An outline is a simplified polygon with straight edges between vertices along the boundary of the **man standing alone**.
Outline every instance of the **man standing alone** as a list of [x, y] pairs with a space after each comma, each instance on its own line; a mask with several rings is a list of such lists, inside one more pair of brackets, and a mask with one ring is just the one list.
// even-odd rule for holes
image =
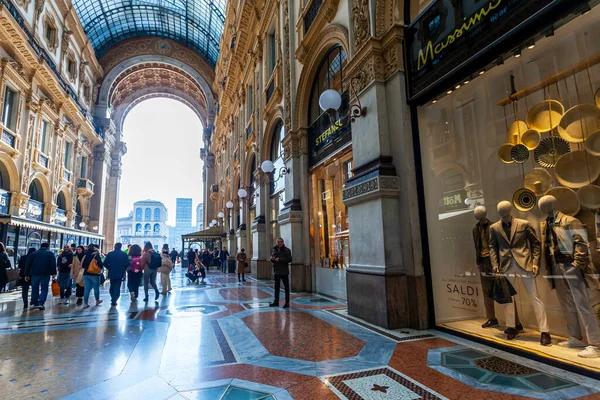
[[282, 281], [285, 289], [285, 303], [283, 308], [289, 308], [290, 304], [289, 269], [288, 265], [292, 262], [292, 257], [291, 250], [284, 245], [284, 240], [281, 238], [277, 238], [276, 245], [272, 250], [272, 254], [270, 259], [273, 264], [275, 285], [274, 302], [268, 305], [271, 307], [279, 307], [280, 285], [280, 281]]
[[25, 271], [25, 281], [31, 282], [32, 288], [31, 304], [33, 309], [45, 310], [44, 304], [47, 298], [50, 277], [56, 275], [56, 259], [54, 255], [49, 249], [49, 243], [42, 243], [39, 250], [35, 251], [28, 256]]
[[170, 258], [173, 264], [173, 268], [175, 266], [177, 258], [179, 255], [175, 248], [170, 252]]
[[127, 254], [122, 249], [122, 243], [115, 243], [114, 250], [108, 253], [103, 264], [108, 270], [108, 277], [110, 281], [110, 288], [109, 290], [111, 298], [111, 306], [115, 307], [120, 296], [120, 287], [125, 275], [125, 273], [129, 265], [129, 259]]

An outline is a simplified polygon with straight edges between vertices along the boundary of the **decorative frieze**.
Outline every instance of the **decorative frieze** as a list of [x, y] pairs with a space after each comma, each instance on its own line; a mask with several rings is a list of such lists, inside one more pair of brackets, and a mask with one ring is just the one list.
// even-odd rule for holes
[[349, 206], [376, 198], [385, 197], [397, 197], [399, 194], [399, 189], [400, 185], [398, 176], [388, 176], [380, 175], [350, 184], [342, 191], [342, 198], [345, 205]]

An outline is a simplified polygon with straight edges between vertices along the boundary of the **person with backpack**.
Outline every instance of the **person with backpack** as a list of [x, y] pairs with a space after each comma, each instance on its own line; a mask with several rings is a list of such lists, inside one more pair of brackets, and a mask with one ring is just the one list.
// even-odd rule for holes
[[105, 258], [104, 263], [108, 271], [108, 278], [110, 281], [110, 288], [109, 290], [111, 298], [111, 307], [116, 307], [120, 294], [120, 287], [125, 275], [125, 273], [129, 265], [129, 259], [126, 253], [122, 251], [122, 243], [115, 243], [114, 250], [108, 253]]
[[76, 305], [78, 306], [83, 304], [83, 298], [85, 289], [84, 286], [84, 279], [82, 267], [82, 261], [84, 257], [86, 252], [83, 246], [77, 246], [74, 253], [73, 260], [71, 270], [71, 278], [75, 281], [76, 285], [75, 295], [77, 299]]
[[142, 250], [140, 246], [134, 243], [129, 249], [128, 256], [129, 254], [130, 262], [129, 267], [127, 273], [128, 277], [127, 286], [130, 294], [131, 302], [136, 301], [139, 295], [139, 288], [142, 281], [143, 275], [143, 269], [141, 263]]
[[31, 282], [25, 280], [25, 272], [27, 260], [28, 256], [37, 250], [33, 247], [30, 247], [28, 250], [26, 255], [22, 256], [19, 260], [18, 266], [19, 270], [20, 281], [22, 293], [22, 297], [24, 309], [28, 309], [28, 302], [29, 290], [31, 286]]
[[155, 291], [155, 301], [158, 301], [160, 293], [156, 283], [157, 271], [162, 263], [162, 257], [154, 250], [151, 242], [146, 242], [140, 263], [143, 269], [144, 289], [145, 297], [143, 302], [148, 302], [148, 295], [149, 286], [150, 284]]
[[96, 302], [96, 306], [98, 306], [103, 302], [100, 298], [100, 292], [99, 288], [101, 280], [103, 265], [99, 250], [94, 244], [90, 244], [84, 257], [82, 263], [82, 267], [84, 271], [84, 282], [85, 286], [84, 295], [84, 309], [91, 307], [88, 302], [90, 293], [93, 289]]

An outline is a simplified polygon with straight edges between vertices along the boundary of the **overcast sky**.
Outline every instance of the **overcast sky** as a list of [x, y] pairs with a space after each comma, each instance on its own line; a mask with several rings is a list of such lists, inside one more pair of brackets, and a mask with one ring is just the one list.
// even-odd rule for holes
[[157, 98], [144, 101], [131, 110], [124, 123], [124, 139], [128, 149], [123, 159], [123, 168], [119, 198], [119, 217], [126, 217], [131, 210], [135, 201], [147, 199], [162, 201], [168, 209], [168, 225], [175, 226], [176, 197], [193, 198], [193, 224], [196, 220], [196, 205], [202, 201], [202, 162], [199, 156], [202, 140], [203, 127], [199, 119], [193, 111], [185, 105], [175, 100]]

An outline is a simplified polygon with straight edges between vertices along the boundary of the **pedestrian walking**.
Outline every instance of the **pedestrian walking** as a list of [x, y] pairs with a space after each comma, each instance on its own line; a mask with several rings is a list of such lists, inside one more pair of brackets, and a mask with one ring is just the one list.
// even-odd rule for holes
[[226, 247], [224, 247], [219, 251], [218, 258], [219, 258], [221, 267], [223, 272], [227, 272], [227, 261], [230, 255]]
[[144, 247], [141, 259], [141, 265], [143, 269], [144, 291], [145, 295], [144, 302], [148, 302], [148, 294], [149, 286], [152, 286], [155, 292], [155, 300], [157, 302], [160, 294], [156, 283], [157, 271], [162, 263], [162, 258], [153, 248], [151, 242], [147, 242]]
[[174, 267], [176, 264], [177, 258], [179, 257], [179, 253], [177, 252], [175, 248], [170, 252], [170, 258]]
[[236, 255], [237, 265], [238, 282], [246, 282], [244, 274], [245, 274], [246, 267], [247, 263], [247, 256], [243, 247], [240, 252]]
[[166, 249], [163, 248], [161, 256], [161, 266], [157, 269], [160, 274], [161, 289], [161, 293], [163, 296], [172, 291], [171, 283], [170, 274], [173, 268], [174, 264], [171, 259], [171, 257], [168, 248]]
[[84, 292], [84, 309], [90, 307], [89, 302], [88, 302], [90, 293], [93, 289], [96, 302], [96, 306], [98, 306], [104, 301], [100, 299], [100, 292], [99, 288], [101, 281], [101, 276], [103, 268], [103, 265], [99, 250], [94, 244], [90, 244], [82, 261], [82, 267], [84, 271], [84, 283], [85, 287]]
[[188, 260], [188, 271], [193, 271], [195, 267], [195, 262], [196, 254], [194, 250], [190, 248], [188, 252], [187, 251], [186, 256]]
[[136, 301], [139, 295], [139, 288], [141, 284], [143, 276], [143, 269], [141, 264], [141, 260], [142, 250], [140, 246], [136, 244], [132, 244], [129, 250], [128, 254], [130, 259], [130, 264], [127, 273], [128, 277], [127, 281], [127, 285], [130, 296], [131, 302]]
[[74, 279], [76, 287], [75, 291], [75, 295], [77, 299], [76, 305], [83, 305], [83, 298], [85, 289], [85, 285], [83, 273], [84, 273], [82, 266], [82, 261], [85, 255], [85, 250], [83, 246], [77, 246], [74, 253], [71, 270], [71, 278]]
[[21, 289], [22, 293], [22, 297], [24, 309], [27, 309], [29, 304], [28, 300], [29, 296], [29, 290], [31, 286], [31, 282], [29, 280], [25, 281], [25, 276], [26, 264], [28, 256], [37, 250], [33, 247], [30, 247], [28, 250], [26, 255], [22, 256], [19, 260], [18, 266], [19, 272]]
[[31, 303], [31, 309], [45, 310], [45, 302], [47, 298], [50, 278], [56, 276], [56, 259], [54, 255], [49, 249], [49, 243], [45, 242], [40, 245], [40, 249], [30, 254], [27, 259], [25, 274], [25, 280], [31, 283], [32, 288]]
[[8, 270], [12, 268], [4, 244], [0, 241], [0, 293], [5, 292], [8, 281]]
[[71, 278], [72, 274], [71, 272], [73, 260], [73, 253], [69, 245], [65, 245], [62, 251], [58, 257], [57, 263], [58, 267], [58, 282], [60, 290], [60, 299], [58, 304], [68, 304], [71, 290]]
[[115, 243], [114, 249], [107, 254], [103, 264], [108, 269], [108, 278], [110, 281], [110, 286], [109, 291], [111, 298], [111, 307], [116, 307], [120, 294], [120, 290], [121, 284], [125, 276], [126, 271], [130, 263], [128, 255], [122, 250], [122, 243]]
[[289, 265], [292, 261], [292, 257], [291, 250], [285, 246], [283, 238], [278, 238], [276, 242], [276, 246], [273, 248], [270, 260], [273, 264], [275, 284], [274, 302], [268, 305], [271, 307], [279, 307], [280, 287], [282, 281], [285, 289], [285, 303], [283, 308], [289, 308], [290, 304], [289, 270]]

